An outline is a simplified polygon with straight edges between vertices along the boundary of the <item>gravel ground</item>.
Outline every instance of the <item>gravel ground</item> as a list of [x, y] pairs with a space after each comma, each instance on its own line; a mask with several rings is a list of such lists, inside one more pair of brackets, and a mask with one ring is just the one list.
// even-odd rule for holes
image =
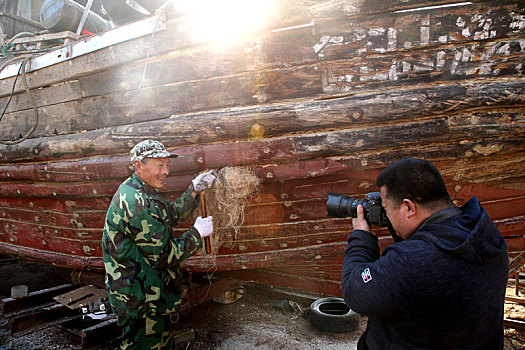
[[[175, 327], [179, 332], [193, 331], [195, 338], [192, 342], [186, 343], [181, 347], [187, 350], [243, 350], [247, 349], [268, 350], [278, 349], [295, 350], [355, 349], [359, 337], [366, 326], [366, 317], [360, 317], [359, 330], [347, 333], [332, 333], [322, 332], [312, 327], [307, 317], [310, 301], [303, 297], [296, 297], [292, 294], [268, 293], [268, 289], [248, 286], [246, 294], [240, 299], [228, 305], [211, 302], [207, 302], [195, 308], [188, 314], [182, 317]], [[29, 284], [29, 292], [69, 282], [70, 276], [68, 270], [16, 260], [6, 263], [0, 263], [0, 294], [2, 298], [10, 294], [11, 286], [19, 284]], [[79, 349], [75, 337], [65, 330], [58, 327], [51, 327], [17, 338], [11, 337], [9, 321], [0, 317], [0, 350], [24, 350], [28, 349], [41, 350], [68, 350]], [[525, 333], [506, 329], [505, 350], [525, 349]], [[507, 303], [505, 307], [506, 317], [525, 321], [525, 307], [515, 303]], [[508, 295], [513, 295], [514, 289], [510, 285]], [[101, 350], [113, 350], [110, 345]], [[289, 306], [291, 301], [295, 309]]]
[[[219, 350], [272, 349], [299, 349], [303, 350], [348, 349], [355, 348], [360, 335], [366, 326], [366, 318], [361, 318], [359, 330], [347, 333], [332, 333], [322, 332], [312, 327], [306, 316], [311, 302], [304, 297], [296, 299], [290, 294], [268, 293], [261, 289], [248, 287], [245, 295], [240, 299], [230, 304], [221, 304], [210, 301], [195, 308], [188, 314], [182, 317], [174, 327], [178, 330], [193, 330], [196, 339], [182, 347], [187, 350], [198, 350], [215, 349]], [[19, 284], [28, 284], [30, 292], [70, 282], [70, 271], [50, 266], [40, 265], [25, 261], [15, 261], [13, 262], [0, 264], [0, 296], [3, 298], [9, 295], [11, 286]], [[8, 320], [0, 318], [0, 350], [24, 350], [28, 349], [43, 350], [53, 349], [58, 350], [79, 349], [74, 337], [67, 331], [58, 327], [51, 327], [16, 338], [10, 336], [10, 326]], [[293, 309], [290, 305], [291, 300], [295, 306], [299, 309]], [[109, 350], [113, 348], [108, 346], [102, 350]]]

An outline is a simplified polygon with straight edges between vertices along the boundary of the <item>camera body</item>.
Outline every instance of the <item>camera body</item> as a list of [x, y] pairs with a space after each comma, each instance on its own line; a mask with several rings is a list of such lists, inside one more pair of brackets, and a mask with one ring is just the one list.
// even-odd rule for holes
[[381, 203], [381, 197], [380, 192], [371, 192], [366, 194], [367, 199], [362, 199], [350, 197], [339, 193], [328, 193], [328, 199], [326, 205], [327, 212], [329, 217], [343, 218], [348, 217], [357, 218], [357, 209], [358, 205], [362, 205], [365, 219], [369, 224], [383, 227], [387, 227], [389, 223], [386, 213]]

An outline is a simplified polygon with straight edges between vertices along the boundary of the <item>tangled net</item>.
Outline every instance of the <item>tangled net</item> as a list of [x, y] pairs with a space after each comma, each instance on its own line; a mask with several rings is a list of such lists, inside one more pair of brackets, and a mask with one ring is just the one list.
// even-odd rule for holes
[[213, 216], [214, 228], [214, 232], [211, 238], [212, 253], [216, 254], [219, 247], [229, 242], [228, 246], [233, 246], [235, 240], [239, 234], [244, 221], [244, 209], [246, 204], [252, 196], [258, 193], [261, 180], [249, 169], [238, 167], [226, 167], [219, 170], [216, 180], [212, 189], [208, 190], [206, 194], [206, 203], [208, 215]]

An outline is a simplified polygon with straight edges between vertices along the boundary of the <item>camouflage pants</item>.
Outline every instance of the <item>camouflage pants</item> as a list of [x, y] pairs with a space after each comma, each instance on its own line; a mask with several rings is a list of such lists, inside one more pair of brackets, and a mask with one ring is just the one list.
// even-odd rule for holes
[[152, 316], [138, 319], [119, 319], [119, 324], [124, 327], [124, 332], [121, 344], [121, 350], [165, 350], [171, 350], [173, 346], [173, 340], [170, 333], [170, 321], [169, 316]]

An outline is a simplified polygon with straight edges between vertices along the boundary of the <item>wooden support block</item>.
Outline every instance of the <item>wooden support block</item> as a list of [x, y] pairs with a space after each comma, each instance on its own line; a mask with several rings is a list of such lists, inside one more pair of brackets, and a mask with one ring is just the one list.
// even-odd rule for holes
[[506, 296], [505, 299], [507, 301], [515, 302], [521, 304], [525, 304], [525, 298], [521, 297]]
[[505, 319], [504, 320], [504, 327], [507, 328], [513, 328], [517, 330], [518, 331], [525, 331], [525, 322], [517, 320]]

